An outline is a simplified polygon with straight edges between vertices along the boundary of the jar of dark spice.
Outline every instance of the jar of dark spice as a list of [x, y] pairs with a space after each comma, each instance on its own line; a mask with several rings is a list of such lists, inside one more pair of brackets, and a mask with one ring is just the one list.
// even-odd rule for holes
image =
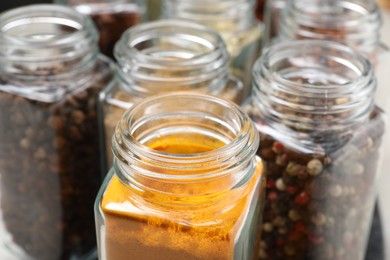
[[264, 17], [263, 19], [265, 26], [263, 41], [263, 45], [266, 46], [270, 45], [275, 39], [278, 36], [279, 32], [280, 23], [281, 17], [283, 11], [286, 7], [287, 3], [287, 0], [267, 0], [265, 4], [264, 11]]
[[266, 2], [266, 0], [257, 0], [256, 3], [255, 14], [257, 19], [260, 19], [258, 20], [263, 21], [264, 13], [265, 11], [264, 10]]
[[144, 20], [146, 13], [146, 5], [145, 0], [54, 0], [54, 2], [71, 6], [75, 8], [79, 12], [86, 15], [89, 15], [95, 23], [99, 31], [100, 36], [99, 41], [99, 46], [102, 53], [112, 58], [113, 58], [113, 49], [115, 44], [119, 39], [125, 30]]
[[32, 5], [5, 12], [0, 15], [0, 193], [0, 255], [7, 259], [38, 259], [43, 260], [66, 259], [84, 259], [87, 254], [96, 247], [93, 219], [93, 203], [101, 182], [99, 158], [99, 144], [97, 112], [97, 104], [98, 94], [103, 87], [111, 83], [113, 79], [114, 66], [107, 58], [98, 55], [97, 32], [91, 20], [70, 8], [52, 5]]
[[134, 103], [149, 96], [171, 92], [196, 92], [218, 96], [241, 104], [243, 86], [241, 80], [229, 75], [228, 67], [229, 57], [226, 47], [221, 37], [214, 31], [202, 25], [190, 21], [180, 20], [162, 20], [151, 22], [138, 25], [126, 31], [116, 46], [115, 53], [118, 63], [118, 73], [119, 83], [106, 88], [100, 95], [101, 127], [106, 144], [106, 149], [108, 168], [112, 165], [111, 139], [117, 123], [126, 109], [130, 108]]
[[382, 19], [379, 6], [372, 0], [349, 0], [337, 1], [307, 0], [293, 0], [288, 2], [285, 12], [283, 13], [280, 26], [279, 41], [285, 41], [293, 39], [306, 39], [327, 40], [342, 43], [351, 47], [368, 57], [374, 66], [378, 81], [378, 88], [376, 98], [376, 102], [384, 109], [386, 113], [390, 112], [390, 103], [388, 99], [390, 92], [388, 85], [390, 78], [388, 71], [390, 64], [390, 53], [387, 47], [381, 43], [381, 38], [380, 31], [382, 24]]
[[163, 5], [162, 8], [163, 16], [169, 18], [177, 18], [195, 21], [203, 24], [219, 32], [226, 43], [229, 52], [231, 57], [230, 64], [230, 68], [233, 74], [243, 81], [244, 85], [243, 97], [249, 96], [252, 86], [252, 78], [251, 73], [253, 65], [259, 54], [261, 47], [261, 41], [263, 30], [263, 24], [256, 19], [255, 14], [255, 0], [230, 0], [226, 1], [214, 0], [162, 0]]
[[373, 104], [376, 81], [369, 61], [353, 49], [337, 43], [322, 41], [307, 40], [279, 43], [269, 47], [254, 66], [254, 90], [250, 101], [244, 107], [254, 121], [261, 135], [261, 145], [258, 152], [266, 164], [267, 175], [266, 196], [261, 247], [261, 259], [298, 259], [361, 260], [364, 256], [376, 192], [375, 186], [385, 124], [383, 112]]
[[261, 160], [255, 155], [259, 142], [259, 137], [254, 125], [246, 114], [232, 103], [207, 95], [178, 93], [148, 98], [135, 105], [124, 114], [118, 125], [112, 140], [114, 159], [114, 166], [107, 177], [99, 193], [95, 209], [95, 214], [98, 239], [99, 259], [110, 260], [144, 259], [153, 260], [239, 259], [243, 260], [258, 259], [258, 248], [260, 236], [260, 222], [265, 182], [263, 178]]
[[340, 1], [304, 0], [292, 0], [287, 2], [287, 5], [281, 17], [279, 35], [279, 41], [294, 39], [310, 39], [334, 41], [347, 45], [366, 55], [375, 66], [377, 62], [376, 56], [381, 49], [380, 29], [382, 25], [382, 19], [379, 7], [374, 0], [344, 0]]
[[[383, 109], [387, 116], [387, 120], [390, 120], [390, 88], [388, 87], [390, 80], [390, 54], [389, 47], [385, 46], [381, 41], [381, 36], [382, 18], [380, 9], [374, 0], [344, 0], [340, 1], [306, 0], [290, 0], [281, 19], [279, 41], [288, 41], [292, 39], [306, 39], [327, 40], [342, 43], [351, 47], [367, 57], [371, 62], [374, 68], [378, 84], [375, 97], [375, 102]], [[386, 138], [386, 143], [384, 153], [385, 159], [380, 172], [386, 174], [390, 166], [390, 138]]]

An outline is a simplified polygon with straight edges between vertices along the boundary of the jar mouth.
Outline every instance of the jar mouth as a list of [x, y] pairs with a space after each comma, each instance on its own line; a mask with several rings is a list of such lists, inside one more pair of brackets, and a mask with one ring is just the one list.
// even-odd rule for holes
[[340, 42], [350, 45], [363, 51], [370, 52], [378, 46], [380, 35], [380, 28], [382, 24], [381, 16], [379, 8], [374, 1], [366, 0], [350, 0], [336, 1], [332, 0], [328, 1], [316, 0], [294, 0], [288, 2], [282, 17], [280, 33], [281, 37], [309, 39], [328, 40]]
[[216, 32], [202, 25], [193, 22], [182, 20], [159, 20], [159, 21], [140, 24], [128, 29], [122, 36], [115, 47], [115, 56], [118, 62], [120, 75], [123, 80], [135, 90], [146, 95], [174, 91], [181, 91], [187, 89], [208, 89], [215, 93], [219, 93], [226, 83], [228, 76], [228, 67], [229, 55], [222, 39]]
[[256, 63], [253, 71], [254, 81], [253, 94], [255, 105], [265, 121], [275, 129], [283, 128], [281, 132], [294, 133], [294, 137], [290, 138], [292, 143], [298, 140], [314, 140], [312, 144], [322, 143], [325, 147], [329, 146], [340, 145], [341, 141], [336, 144], [327, 144], [327, 138], [336, 134], [344, 138], [348, 138], [349, 131], [367, 121], [374, 106], [374, 95], [376, 87], [376, 80], [371, 66], [368, 60], [355, 50], [335, 42], [311, 40], [302, 40], [300, 41], [281, 42], [271, 46], [265, 50], [262, 56]]
[[374, 1], [360, 0], [350, 0], [336, 1], [332, 0], [328, 1], [316, 0], [296, 0], [288, 2], [292, 12], [296, 14], [296, 18], [303, 24], [309, 25], [313, 24], [329, 28], [340, 28], [340, 24], [347, 26], [360, 26], [368, 21], [372, 20], [372, 16], [377, 16], [379, 13], [379, 9]]
[[210, 62], [210, 55], [217, 53], [217, 57], [221, 56], [226, 59], [227, 52], [224, 51], [226, 48], [222, 39], [216, 32], [202, 25], [190, 21], [182, 20], [169, 19], [141, 24], [128, 29], [122, 36], [121, 40], [116, 47], [116, 59], [121, 60], [121, 55], [125, 55], [129, 58], [133, 57], [141, 62], [149, 61], [156, 63], [156, 66], [161, 65], [192, 66], [203, 66]]
[[[248, 116], [232, 103], [212, 96], [197, 94], [174, 93], [166, 95], [160, 95], [149, 98], [135, 105], [126, 112], [117, 126], [116, 133], [113, 137], [113, 151], [116, 158], [126, 165], [135, 165], [134, 158], [138, 158], [137, 162], [153, 165], [153, 169], [161, 169], [155, 172], [151, 171], [143, 173], [153, 178], [191, 180], [218, 176], [226, 174], [226, 171], [237, 166], [238, 162], [246, 162], [252, 159], [258, 147], [259, 139], [254, 127]], [[194, 153], [176, 153], [164, 152], [150, 148], [145, 144], [151, 139], [169, 134], [180, 134], [196, 134], [223, 142], [223, 146], [206, 152]], [[177, 174], [178, 170], [181, 174]], [[169, 173], [176, 172], [176, 174]]]
[[[352, 94], [364, 87], [373, 74], [372, 67], [369, 62], [363, 55], [344, 45], [335, 42], [314, 40], [294, 40], [287, 42], [283, 42], [270, 46], [257, 61], [255, 65], [253, 74], [255, 78], [266, 77], [270, 80], [279, 84], [280, 87], [287, 85], [289, 89], [295, 89], [305, 95], [322, 97], [325, 95], [329, 97]], [[375, 91], [375, 86], [368, 89], [371, 94]]]
[[256, 2], [252, 0], [229, 0], [225, 1], [205, 0], [196, 1], [186, 0], [163, 0], [163, 11], [164, 17], [171, 18], [180, 18], [199, 22], [219, 31], [221, 33], [225, 33], [232, 37], [236, 36], [233, 34], [246, 30], [252, 26], [254, 21], [254, 15], [253, 10]]
[[1, 36], [0, 40], [3, 45], [0, 55], [4, 56], [7, 55], [7, 59], [14, 59], [18, 61], [29, 62], [37, 62], [55, 60], [72, 60], [76, 56], [84, 56], [85, 52], [92, 53], [96, 56], [97, 52], [97, 32], [91, 20], [87, 17], [80, 14], [71, 8], [62, 6], [43, 4], [36, 4], [15, 8], [0, 15], [0, 28]]

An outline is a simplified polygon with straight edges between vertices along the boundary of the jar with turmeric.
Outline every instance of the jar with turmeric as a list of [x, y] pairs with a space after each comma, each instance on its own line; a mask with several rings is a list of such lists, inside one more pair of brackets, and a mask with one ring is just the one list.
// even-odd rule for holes
[[229, 75], [228, 68], [229, 55], [222, 39], [216, 32], [202, 25], [193, 22], [180, 20], [162, 20], [151, 22], [138, 25], [126, 31], [120, 41], [116, 44], [115, 55], [118, 62], [118, 84], [109, 86], [101, 92], [100, 99], [101, 131], [106, 152], [104, 156], [107, 170], [111, 167], [112, 155], [109, 144], [115, 128], [123, 113], [136, 102], [153, 95], [174, 92], [193, 92], [213, 95], [240, 103], [243, 86], [242, 82], [234, 76]]
[[98, 240], [99, 257], [103, 260], [117, 260], [138, 259], [161, 260], [226, 259], [257, 259], [264, 185], [261, 160], [255, 154], [259, 144], [259, 137], [252, 122], [238, 107], [227, 101], [206, 95], [177, 93], [161, 96], [151, 97], [134, 106], [124, 114], [117, 127], [113, 139], [114, 167], [107, 176], [99, 193], [95, 206], [95, 217]]

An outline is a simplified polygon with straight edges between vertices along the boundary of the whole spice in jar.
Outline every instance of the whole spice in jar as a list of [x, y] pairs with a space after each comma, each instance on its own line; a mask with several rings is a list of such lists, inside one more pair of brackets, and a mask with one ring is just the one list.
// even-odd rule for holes
[[[97, 98], [101, 89], [113, 80], [113, 67], [110, 61], [103, 57], [92, 59], [97, 53], [97, 37], [91, 21], [69, 8], [50, 5], [33, 5], [9, 11], [0, 15], [0, 38], [4, 45], [0, 53], [2, 67], [0, 71], [0, 214], [5, 230], [0, 236], [0, 242], [5, 247], [0, 247], [1, 255], [11, 255], [16, 258], [49, 260], [60, 259], [81, 258], [93, 251], [95, 244], [93, 217], [93, 202], [101, 182], [99, 158], [99, 141], [97, 117]], [[42, 37], [48, 33], [55, 33], [54, 39]], [[68, 39], [73, 39], [78, 42], [77, 50], [71, 48], [76, 44]], [[39, 27], [34, 22], [23, 24], [27, 18], [38, 23]], [[41, 22], [40, 17], [45, 17], [45, 22]], [[11, 54], [13, 48], [19, 51]], [[91, 33], [86, 38], [84, 33]], [[69, 44], [62, 44], [68, 40]], [[22, 256], [17, 252], [24, 252]]]
[[273, 45], [256, 64], [254, 71], [256, 83], [252, 99], [245, 108], [255, 122], [261, 137], [261, 146], [257, 152], [266, 163], [267, 176], [266, 199], [263, 217], [263, 228], [260, 259], [363, 259], [376, 195], [375, 189], [383, 134], [385, 125], [383, 112], [373, 104], [375, 86], [376, 82], [369, 62], [356, 52], [345, 46], [334, 43], [317, 41], [295, 41]]
[[[171, 94], [147, 99], [128, 110], [120, 122], [113, 138], [114, 166], [107, 178], [98, 196], [95, 210], [99, 243], [99, 259], [108, 259], [125, 260], [130, 255], [137, 259], [143, 258], [152, 260], [185, 259], [257, 259], [259, 241], [262, 192], [264, 186], [261, 161], [253, 157], [258, 141], [254, 127], [247, 117], [230, 103], [208, 96], [185, 94]], [[233, 121], [240, 118], [244, 121], [234, 125]]]
[[99, 47], [101, 52], [111, 58], [114, 58], [113, 52], [115, 44], [120, 38], [123, 32], [129, 28], [141, 22], [146, 11], [146, 6], [145, 1], [131, 0], [98, 0], [94, 1], [84, 0], [55, 0], [55, 2], [72, 6], [79, 12], [83, 14], [88, 15], [91, 17], [98, 29], [100, 37], [99, 38]]
[[100, 97], [101, 126], [104, 130], [107, 170], [112, 167], [112, 153], [110, 144], [115, 128], [123, 113], [136, 102], [153, 95], [172, 92], [201, 93], [213, 95], [239, 104], [242, 100], [242, 93], [243, 85], [241, 81], [229, 74], [228, 68], [229, 56], [225, 45], [218, 33], [202, 25], [189, 21], [168, 19], [138, 25], [126, 31], [116, 46], [115, 54], [118, 62], [118, 84], [104, 89]]
[[[321, 39], [339, 42], [348, 45], [364, 55], [371, 61], [378, 82], [375, 97], [375, 101], [386, 114], [388, 121], [390, 118], [390, 101], [389, 103], [390, 90], [388, 86], [390, 79], [389, 66], [390, 68], [390, 54], [389, 47], [382, 42], [383, 22], [382, 14], [378, 1], [366, 0], [323, 1], [319, 0], [306, 1], [305, 0], [293, 0], [288, 2], [287, 10], [283, 14], [281, 21], [280, 40], [284, 41], [292, 39]], [[380, 172], [385, 173], [390, 167], [390, 139], [386, 137], [384, 146], [383, 161]], [[384, 177], [383, 181], [379, 184], [381, 192], [385, 191], [388, 186], [381, 184], [389, 181]]]
[[264, 12], [264, 8], [265, 6], [266, 0], [257, 0], [256, 3], [255, 14], [257, 19], [260, 19], [258, 20], [263, 21]]

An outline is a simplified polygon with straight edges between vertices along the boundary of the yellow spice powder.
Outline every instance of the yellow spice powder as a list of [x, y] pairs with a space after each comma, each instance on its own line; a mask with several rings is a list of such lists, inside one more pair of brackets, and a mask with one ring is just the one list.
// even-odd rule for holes
[[[189, 197], [186, 202], [193, 203], [194, 207], [189, 206], [181, 207], [174, 205], [150, 205], [150, 199], [158, 201], [159, 195], [147, 193], [137, 194], [126, 185], [122, 183], [116, 175], [110, 181], [102, 200], [102, 209], [105, 220], [105, 240], [106, 256], [108, 260], [149, 259], [167, 260], [218, 259], [233, 259], [235, 242], [242, 226], [245, 213], [248, 209], [250, 202], [249, 196], [242, 196], [242, 192], [248, 194], [257, 184], [261, 174], [261, 167], [258, 167], [257, 172], [248, 185], [237, 191], [231, 192], [232, 199], [222, 200], [217, 205], [207, 206], [195, 206], [196, 205], [207, 205], [210, 195]], [[176, 154], [204, 153], [226, 145], [221, 141], [199, 135], [184, 135], [167, 136], [156, 139], [146, 144], [150, 148], [164, 152]], [[202, 186], [196, 185], [188, 190], [188, 194], [202, 191]], [[175, 187], [163, 183], [159, 188], [176, 192]], [[223, 179], [218, 185], [225, 185], [233, 179]], [[204, 185], [204, 190], [209, 190], [210, 186]], [[225, 194], [218, 194], [221, 198], [228, 196]]]

